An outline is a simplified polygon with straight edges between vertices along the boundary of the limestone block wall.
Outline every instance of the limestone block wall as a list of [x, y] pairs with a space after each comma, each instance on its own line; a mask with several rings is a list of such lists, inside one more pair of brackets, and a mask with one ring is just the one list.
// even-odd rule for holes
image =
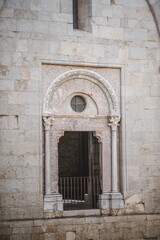
[[5, 221], [1, 224], [3, 236], [4, 237], [0, 239], [11, 240], [19, 240], [23, 239], [28, 240], [89, 240], [107, 240], [105, 239], [114, 240], [160, 240], [160, 230], [159, 226], [160, 222], [159, 216], [150, 214], [150, 215], [120, 216], [96, 217], [91, 217], [55, 219], [46, 219], [45, 221], [42, 219], [31, 220], [13, 221], [7, 222]]
[[[80, 66], [122, 68], [121, 75], [121, 105], [122, 123], [125, 127], [120, 131], [125, 131], [121, 149], [122, 154], [121, 165], [121, 174], [122, 190], [125, 200], [125, 208], [123, 213], [160, 213], [159, 198], [160, 194], [159, 163], [160, 150], [159, 146], [160, 136], [160, 74], [159, 70], [160, 60], [160, 46], [157, 28], [147, 2], [143, 0], [113, 0], [92, 0], [92, 31], [88, 32], [73, 29], [72, 12], [72, 1], [66, 0], [1, 0], [0, 21], [1, 38], [0, 43], [0, 86], [1, 90], [0, 95], [1, 102], [0, 109], [0, 125], [1, 133], [0, 164], [1, 206], [0, 215], [3, 220], [43, 218], [43, 167], [42, 144], [42, 84], [41, 63], [59, 64]], [[158, 1], [151, 1], [159, 5]]]

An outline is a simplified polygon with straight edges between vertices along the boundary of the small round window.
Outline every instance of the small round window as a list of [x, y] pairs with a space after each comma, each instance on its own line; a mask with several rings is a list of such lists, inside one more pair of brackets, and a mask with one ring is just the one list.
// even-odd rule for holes
[[81, 112], [85, 109], [86, 103], [84, 98], [80, 96], [74, 96], [71, 101], [71, 108], [76, 112]]

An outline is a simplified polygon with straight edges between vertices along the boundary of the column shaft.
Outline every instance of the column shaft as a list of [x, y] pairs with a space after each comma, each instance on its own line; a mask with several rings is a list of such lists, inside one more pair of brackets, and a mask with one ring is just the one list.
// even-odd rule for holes
[[49, 130], [45, 130], [45, 195], [47, 195], [51, 194], [50, 185], [50, 132]]
[[117, 134], [116, 130], [112, 130], [111, 135], [112, 133], [112, 157], [111, 172], [111, 188], [112, 192], [118, 192], [118, 170], [117, 155]]

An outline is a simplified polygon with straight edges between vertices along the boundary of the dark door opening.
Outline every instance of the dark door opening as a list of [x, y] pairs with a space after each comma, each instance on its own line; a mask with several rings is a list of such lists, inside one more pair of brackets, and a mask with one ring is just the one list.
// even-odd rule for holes
[[64, 210], [79, 209], [87, 209], [98, 208], [98, 196], [101, 192], [100, 179], [100, 149], [98, 141], [96, 137], [94, 137], [92, 132], [75, 132], [65, 132], [64, 136], [60, 139], [58, 147], [59, 176], [59, 192], [62, 194], [64, 203]]

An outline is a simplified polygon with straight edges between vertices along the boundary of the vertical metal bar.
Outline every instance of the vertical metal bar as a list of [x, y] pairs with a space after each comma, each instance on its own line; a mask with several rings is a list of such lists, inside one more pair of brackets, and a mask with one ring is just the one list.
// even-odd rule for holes
[[67, 176], [67, 188], [66, 186], [67, 190], [67, 199], [69, 199], [69, 178]]
[[92, 191], [93, 199], [92, 206], [94, 209], [95, 199], [95, 179], [96, 178], [92, 177]]
[[82, 186], [82, 176], [80, 179], [80, 186], [81, 196], [80, 198], [82, 201], [83, 197]]
[[65, 182], [65, 178], [63, 178], [63, 187], [64, 191], [63, 189], [64, 193], [64, 203], [66, 199], [66, 195]]
[[77, 180], [77, 200], [79, 200], [79, 178], [77, 178], [78, 182]]
[[72, 199], [72, 176], [71, 178], [71, 201]]
[[[74, 178], [74, 200], [75, 200], [75, 176]], [[74, 201], [74, 202], [75, 202], [75, 201]]]

